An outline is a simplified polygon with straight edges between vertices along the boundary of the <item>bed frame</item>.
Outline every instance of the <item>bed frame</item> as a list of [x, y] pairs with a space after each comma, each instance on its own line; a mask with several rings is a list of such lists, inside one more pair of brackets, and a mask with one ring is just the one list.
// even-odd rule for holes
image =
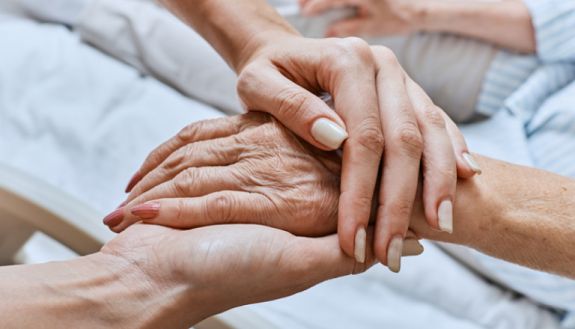
[[[112, 238], [113, 234], [100, 223], [101, 214], [88, 206], [79, 202], [69, 195], [37, 179], [10, 167], [0, 165], [0, 265], [9, 265], [14, 263], [14, 256], [35, 232], [40, 231], [66, 246], [79, 255], [85, 255], [99, 251], [103, 244]], [[239, 308], [213, 317], [195, 326], [196, 329], [274, 329], [273, 325], [249, 309]]]

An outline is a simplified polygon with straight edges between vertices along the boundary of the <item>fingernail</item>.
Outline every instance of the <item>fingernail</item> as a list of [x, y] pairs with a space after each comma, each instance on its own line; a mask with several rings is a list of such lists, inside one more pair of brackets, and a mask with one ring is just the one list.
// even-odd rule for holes
[[395, 236], [391, 241], [388, 247], [387, 261], [387, 265], [390, 270], [395, 273], [399, 273], [401, 266], [401, 258], [403, 247], [403, 238], [400, 236]]
[[103, 219], [103, 223], [108, 226], [110, 227], [114, 227], [121, 223], [124, 217], [124, 210], [123, 208], [119, 208], [108, 215]]
[[142, 178], [140, 172], [138, 171], [133, 175], [128, 184], [126, 187], [125, 192], [128, 193], [129, 193], [141, 178]]
[[341, 127], [335, 123], [325, 118], [321, 118], [316, 120], [312, 126], [311, 131], [312, 136], [320, 143], [329, 148], [334, 150], [339, 148], [342, 144], [348, 137], [347, 132]]
[[466, 152], [462, 154], [462, 156], [471, 169], [478, 175], [480, 175], [482, 174], [482, 170], [481, 168], [475, 159], [470, 153]]
[[366, 258], [366, 242], [367, 236], [365, 228], [362, 227], [357, 230], [355, 237], [355, 241], [354, 254], [355, 258], [358, 263], [364, 263]]
[[402, 256], [416, 256], [421, 254], [424, 252], [424, 248], [421, 244], [417, 239], [409, 239], [409, 238], [404, 240], [404, 242], [402, 252]]
[[146, 203], [139, 205], [136, 206], [131, 209], [131, 214], [139, 218], [139, 219], [146, 220], [152, 219], [158, 216], [160, 210], [161, 204], [158, 202], [148, 202], [150, 203]]
[[440, 203], [438, 210], [439, 226], [440, 230], [449, 233], [453, 233], [453, 206], [451, 200], [446, 200]]

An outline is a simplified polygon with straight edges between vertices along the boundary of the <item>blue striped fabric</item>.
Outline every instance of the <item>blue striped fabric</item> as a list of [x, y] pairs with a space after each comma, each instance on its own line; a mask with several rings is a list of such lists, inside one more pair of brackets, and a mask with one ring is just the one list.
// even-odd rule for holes
[[[570, 177], [575, 178], [575, 0], [524, 0], [531, 13], [537, 41], [537, 55], [523, 55], [502, 51], [497, 54], [485, 78], [477, 105], [477, 112], [487, 115], [491, 115], [502, 110], [508, 111], [522, 122], [525, 130], [525, 137], [533, 164], [537, 167]], [[518, 267], [508, 267], [497, 261], [486, 258], [482, 260], [508, 282], [513, 282], [513, 288], [542, 303], [559, 309], [563, 314], [563, 328], [575, 328], [575, 281]]]

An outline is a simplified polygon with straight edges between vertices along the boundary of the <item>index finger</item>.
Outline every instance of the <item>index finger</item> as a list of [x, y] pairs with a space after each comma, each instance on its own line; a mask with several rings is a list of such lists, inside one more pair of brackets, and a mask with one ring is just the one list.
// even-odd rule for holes
[[190, 143], [225, 137], [236, 134], [243, 130], [263, 123], [269, 121], [269, 118], [263, 115], [254, 113], [239, 115], [201, 121], [193, 123], [185, 127], [173, 137], [159, 146], [150, 153], [137, 171], [132, 177], [126, 188], [126, 193], [131, 192], [135, 185], [145, 177], [150, 172], [157, 167], [170, 156], [173, 152]]

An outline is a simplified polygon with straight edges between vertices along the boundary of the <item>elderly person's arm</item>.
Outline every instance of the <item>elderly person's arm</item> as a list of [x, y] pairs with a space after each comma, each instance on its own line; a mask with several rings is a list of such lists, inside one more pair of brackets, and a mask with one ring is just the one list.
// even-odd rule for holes
[[493, 256], [533, 268], [575, 278], [575, 180], [557, 175], [541, 170], [511, 164], [478, 156], [479, 162], [484, 170], [484, 175], [468, 181], [459, 181], [457, 189], [458, 200], [455, 204], [454, 233], [450, 235], [442, 234], [428, 228], [421, 220], [420, 210], [416, 210], [411, 228], [419, 235], [424, 238], [466, 245]]
[[[318, 151], [294, 137], [275, 121], [265, 116], [254, 114], [194, 124], [183, 131], [194, 131], [193, 138], [168, 157], [136, 186], [126, 205], [107, 218], [106, 223], [117, 232], [138, 221], [177, 227], [192, 227], [231, 222], [264, 224], [288, 230], [299, 235], [320, 235], [333, 233], [336, 229], [339, 159], [335, 154]], [[482, 175], [469, 180], [459, 180], [457, 188], [457, 198], [454, 209], [454, 230], [452, 235], [435, 231], [425, 222], [421, 205], [421, 194], [417, 199], [417, 206], [412, 216], [411, 230], [419, 237], [467, 245], [499, 258], [565, 276], [575, 277], [575, 267], [572, 263], [575, 256], [575, 181], [539, 170], [509, 164], [486, 158], [481, 158]], [[181, 134], [150, 155], [156, 158], [162, 149], [181, 139]], [[399, 258], [389, 258], [390, 268], [397, 271], [400, 267]], [[402, 253], [403, 244], [391, 245], [392, 253]], [[217, 131], [222, 138], [205, 137]]]
[[536, 49], [534, 32], [529, 11], [525, 4], [520, 0], [487, 1], [481, 0], [464, 0], [458, 1], [428, 0], [302, 0], [303, 12], [312, 15], [336, 6], [346, 5], [357, 7], [358, 16], [341, 21], [332, 25], [328, 33], [333, 36], [365, 35], [374, 36], [401, 34], [413, 32], [445, 32], [478, 39], [506, 48], [522, 52], [531, 53]]
[[[135, 225], [110, 242], [98, 253], [69, 261], [43, 264], [0, 267], [0, 327], [5, 328], [153, 328], [188, 328], [207, 317], [237, 306], [279, 298], [304, 290], [324, 280], [365, 270], [368, 265], [358, 265], [338, 248], [337, 236], [321, 238], [300, 238], [279, 230], [255, 225], [222, 225], [182, 231], [151, 225]], [[371, 264], [373, 259], [370, 255], [366, 262]]]

